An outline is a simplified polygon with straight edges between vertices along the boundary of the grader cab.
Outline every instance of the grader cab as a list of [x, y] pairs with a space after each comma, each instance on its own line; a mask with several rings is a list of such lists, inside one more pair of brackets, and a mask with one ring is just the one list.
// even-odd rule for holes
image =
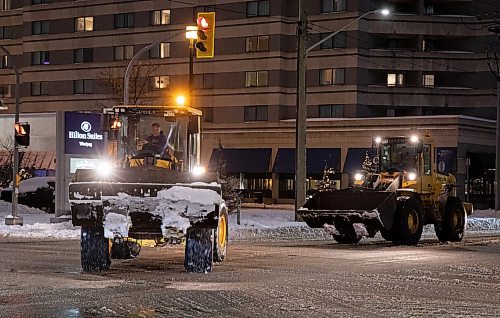
[[363, 236], [374, 237], [379, 230], [385, 239], [396, 244], [414, 245], [418, 243], [421, 237], [423, 226], [427, 224], [433, 224], [439, 241], [460, 241], [464, 235], [468, 216], [472, 213], [472, 205], [461, 201], [456, 195], [456, 179], [453, 175], [440, 173], [436, 170], [434, 147], [431, 137], [403, 136], [404, 137], [374, 138], [373, 147], [379, 161], [373, 170], [356, 176], [357, 181], [354, 187], [336, 191], [320, 192], [313, 196], [297, 212], [310, 227], [323, 227], [339, 243], [358, 243]]

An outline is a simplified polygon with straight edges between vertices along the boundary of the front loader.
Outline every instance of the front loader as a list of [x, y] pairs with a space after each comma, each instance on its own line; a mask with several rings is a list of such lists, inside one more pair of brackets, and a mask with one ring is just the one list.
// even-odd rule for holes
[[467, 216], [471, 214], [473, 209], [471, 204], [462, 202], [455, 194], [456, 180], [454, 176], [437, 172], [435, 162], [433, 144], [429, 136], [420, 139], [416, 136], [404, 137], [374, 138], [373, 147], [377, 154], [373, 170], [356, 175], [355, 186], [343, 190], [321, 191], [312, 196], [297, 212], [310, 227], [317, 228], [323, 227], [338, 243], [349, 244], [358, 243], [362, 237], [374, 237], [379, 230], [383, 238], [396, 244], [413, 245], [419, 243], [424, 225], [433, 224], [438, 238], [441, 242], [462, 240], [466, 228]]
[[[107, 164], [103, 159], [98, 169], [77, 170], [69, 186], [69, 198], [71, 205], [73, 225], [81, 227], [81, 263], [84, 271], [89, 272], [106, 270], [110, 268], [112, 258], [123, 259], [137, 257], [142, 244], [161, 246], [172, 243], [185, 243], [185, 270], [192, 272], [211, 272], [214, 261], [219, 262], [226, 258], [228, 231], [228, 213], [222, 194], [221, 185], [216, 174], [203, 173], [199, 166], [200, 142], [200, 111], [187, 107], [147, 106], [118, 106], [111, 109], [105, 109], [103, 126], [116, 128], [121, 127], [122, 134], [119, 138], [121, 158], [113, 164]], [[147, 137], [152, 127], [161, 127], [161, 133], [155, 138], [166, 142], [159, 144], [147, 143]]]

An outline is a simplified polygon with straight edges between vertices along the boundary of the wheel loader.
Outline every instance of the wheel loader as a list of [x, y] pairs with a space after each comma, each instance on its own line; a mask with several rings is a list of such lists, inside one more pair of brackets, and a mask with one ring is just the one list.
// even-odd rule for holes
[[73, 226], [81, 226], [81, 262], [84, 272], [104, 271], [109, 269], [113, 258], [118, 259], [135, 258], [139, 253], [141, 245], [156, 246], [181, 243], [185, 244], [185, 255], [184, 266], [187, 271], [206, 273], [212, 270], [213, 262], [222, 262], [227, 255], [228, 214], [217, 175], [204, 172], [199, 164], [200, 148], [200, 123], [201, 111], [189, 107], [167, 106], [117, 106], [104, 110], [102, 126], [117, 138], [117, 159], [112, 165], [103, 158], [97, 169], [78, 169], [69, 185], [69, 198], [71, 206]]
[[376, 154], [371, 169], [355, 176], [354, 186], [342, 190], [320, 191], [308, 199], [302, 208], [298, 209], [297, 213], [311, 228], [323, 228], [340, 244], [356, 244], [364, 237], [373, 237], [380, 231], [383, 238], [396, 244], [415, 245], [419, 242], [424, 225], [433, 224], [438, 239], [443, 242], [462, 240], [466, 228], [467, 218], [473, 211], [472, 205], [461, 201], [456, 195], [456, 178], [451, 174], [444, 174], [437, 171], [435, 160], [436, 155], [432, 139], [429, 135], [421, 137], [415, 135], [384, 138], [378, 137], [373, 139], [372, 148]]

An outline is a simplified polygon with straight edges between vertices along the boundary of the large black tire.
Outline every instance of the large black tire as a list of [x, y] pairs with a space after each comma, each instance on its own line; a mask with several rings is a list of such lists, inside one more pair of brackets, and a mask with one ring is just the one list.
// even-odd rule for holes
[[227, 254], [228, 236], [228, 214], [226, 209], [223, 209], [220, 214], [219, 218], [218, 227], [214, 231], [214, 247], [213, 256], [214, 262], [221, 262], [225, 259]]
[[449, 241], [453, 242], [457, 242], [462, 240], [465, 233], [466, 226], [467, 222], [467, 214], [460, 199], [455, 197], [450, 197], [447, 202], [442, 222], [441, 229], [438, 224], [434, 225], [436, 234], [438, 238], [441, 242], [445, 242]]
[[104, 237], [104, 227], [82, 226], [81, 231], [81, 263], [83, 271], [88, 272], [104, 271], [109, 269], [111, 264], [109, 240]]
[[419, 241], [421, 237], [423, 229], [423, 214], [420, 202], [414, 198], [405, 198], [403, 197], [398, 200], [394, 223], [390, 236], [395, 244], [408, 245], [416, 245]]
[[213, 229], [209, 228], [189, 228], [187, 233], [184, 264], [186, 271], [197, 273], [208, 273], [212, 271], [213, 265], [213, 241], [212, 237]]

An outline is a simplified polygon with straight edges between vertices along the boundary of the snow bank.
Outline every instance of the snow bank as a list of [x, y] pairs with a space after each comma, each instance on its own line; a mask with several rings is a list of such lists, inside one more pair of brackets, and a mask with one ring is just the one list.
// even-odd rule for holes
[[[34, 208], [29, 207], [24, 205], [18, 204], [18, 214], [42, 214], [46, 215], [48, 214], [44, 211]], [[11, 214], [12, 208], [12, 204], [9, 202], [5, 202], [7, 201], [0, 200], [0, 216], [4, 215]]]
[[1, 222], [0, 225], [0, 237], [13, 238], [51, 239], [66, 240], [80, 239], [80, 228], [72, 226], [71, 222], [57, 223], [53, 224], [41, 223], [29, 224], [21, 226], [8, 226]]

